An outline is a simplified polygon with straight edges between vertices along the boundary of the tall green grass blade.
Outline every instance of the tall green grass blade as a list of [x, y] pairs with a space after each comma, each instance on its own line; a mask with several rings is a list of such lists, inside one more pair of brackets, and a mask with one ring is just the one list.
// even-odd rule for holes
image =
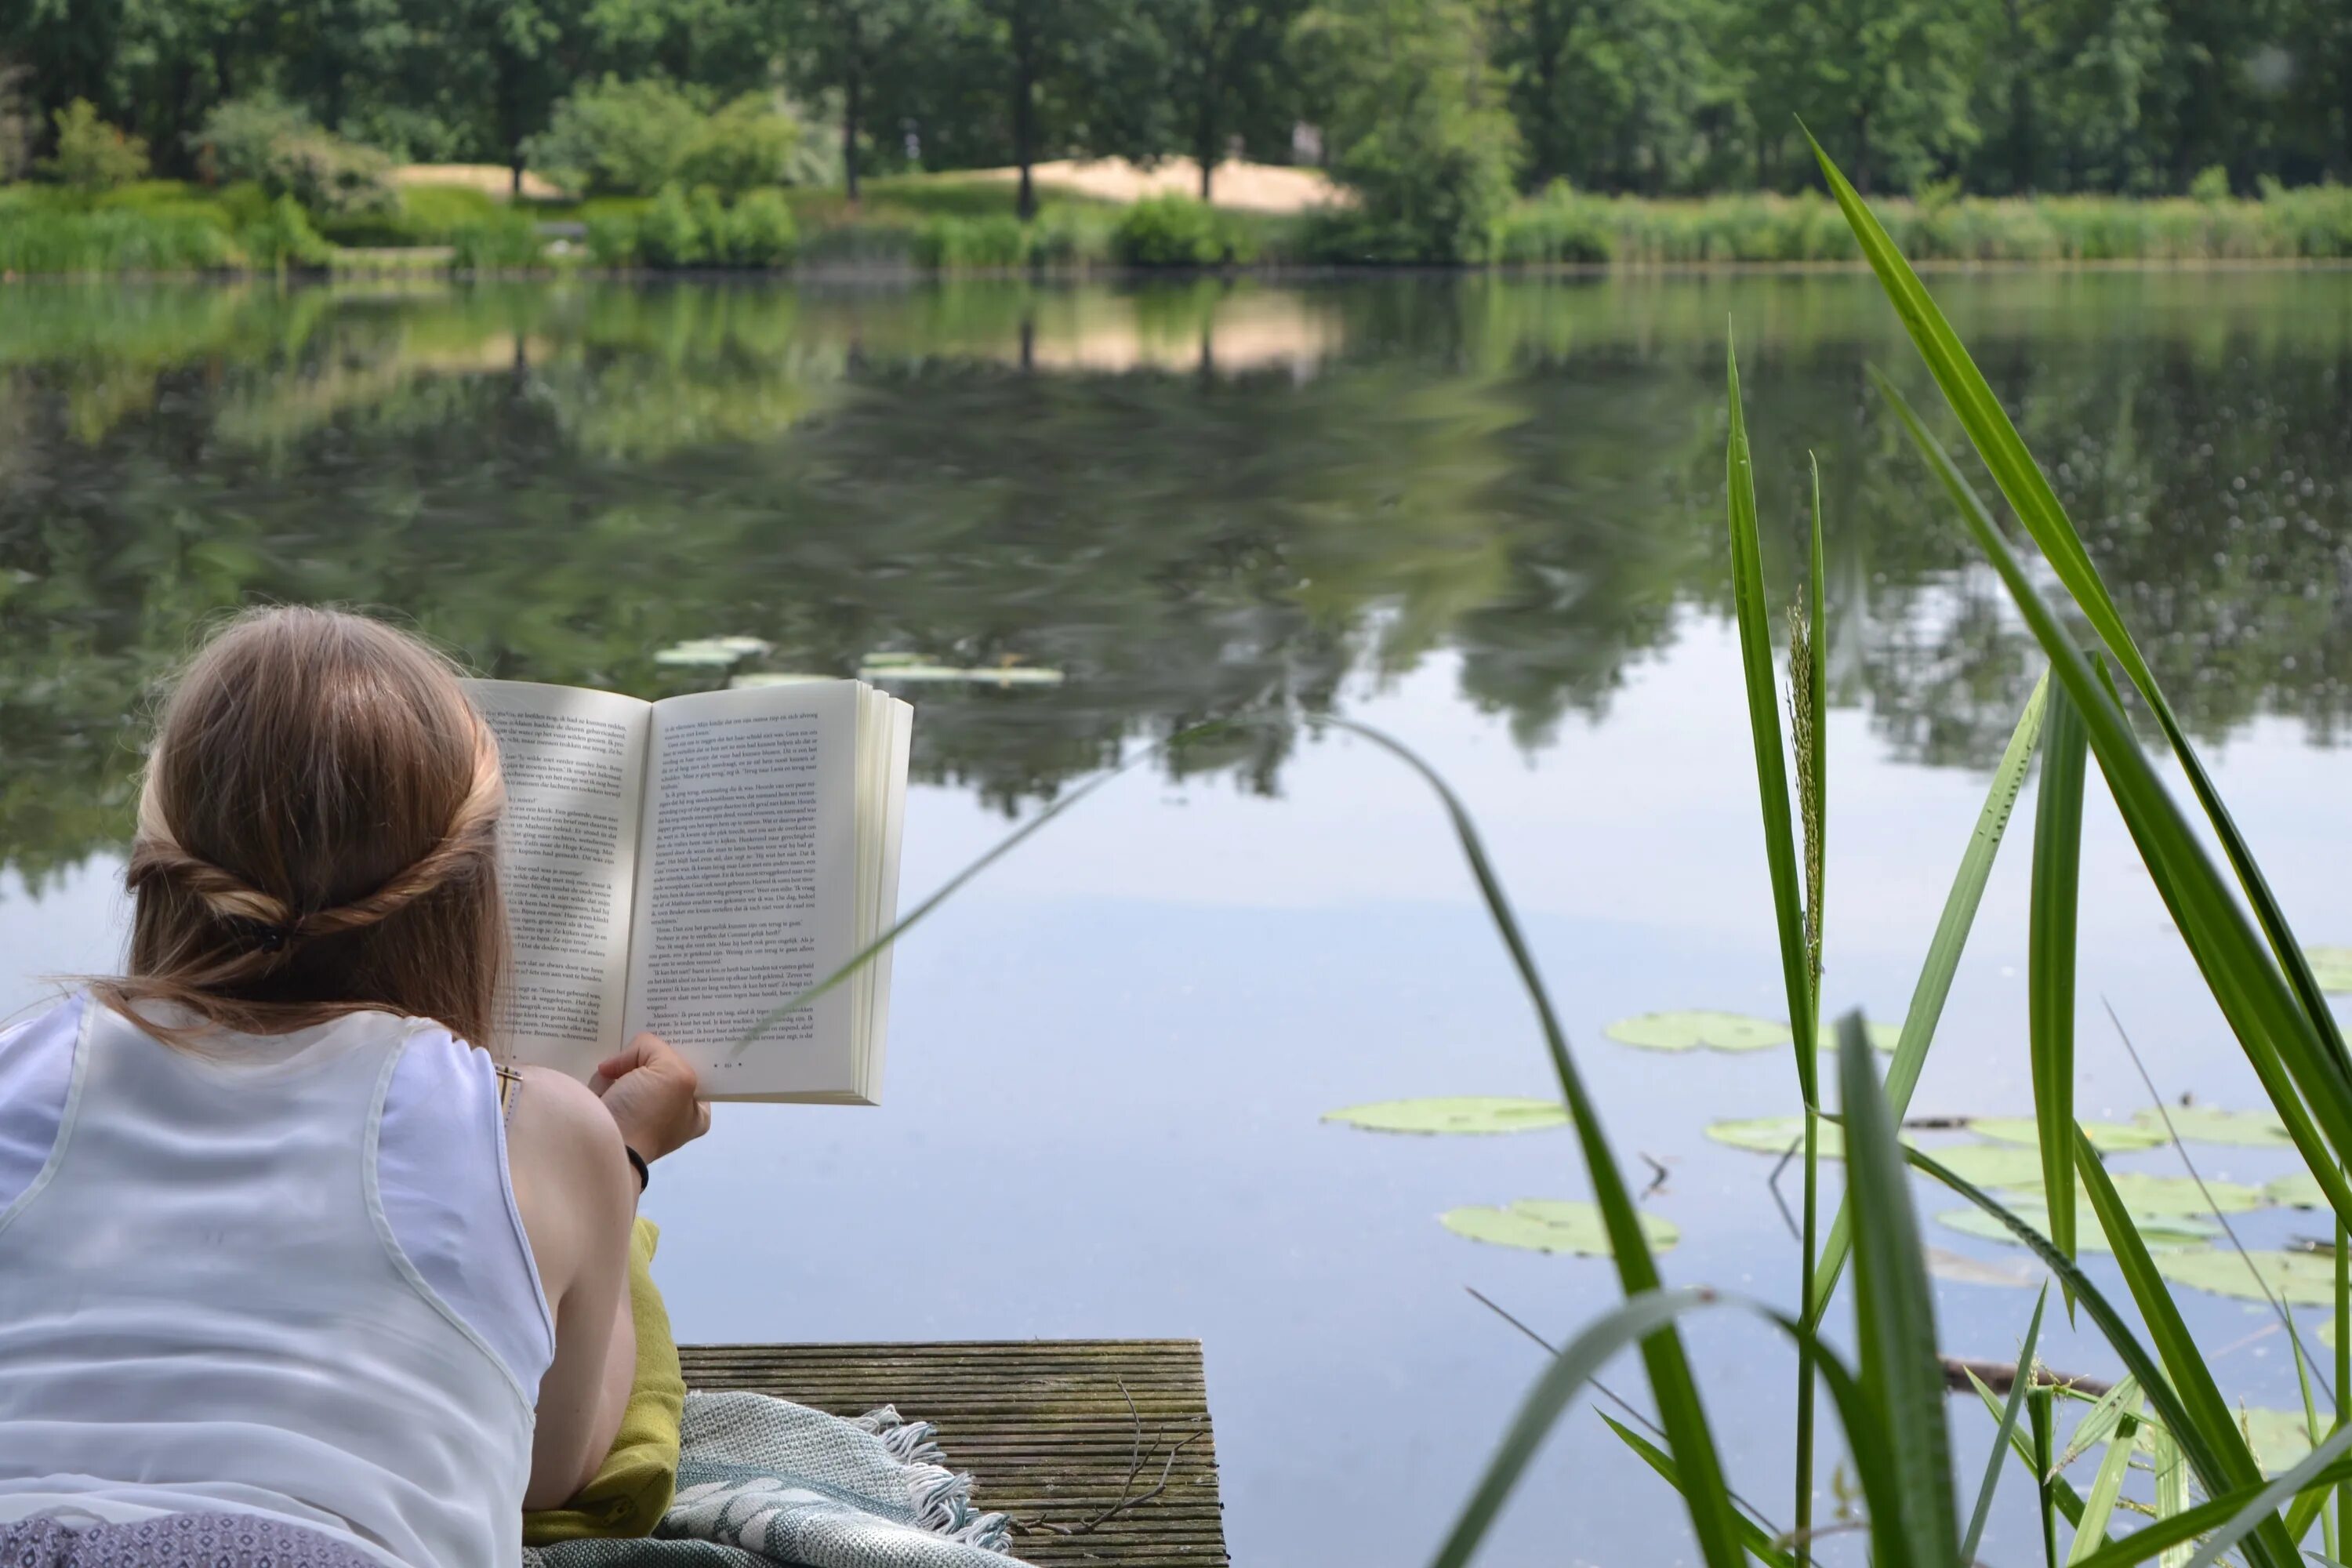
[[2211, 1536], [2190, 1560], [2187, 1568], [2210, 1568], [2225, 1551], [2273, 1527], [2284, 1536], [2276, 1513], [2279, 1506], [2312, 1484], [2313, 1479], [2333, 1461], [2352, 1448], [2352, 1427], [2338, 1432], [2314, 1449], [2312, 1453], [2264, 1486]]
[[[1679, 1493], [1683, 1489], [1679, 1472], [1671, 1456], [1604, 1412], [1597, 1409], [1593, 1412], [1621, 1440]], [[1796, 1558], [1777, 1544], [1767, 1526], [1743, 1513], [1736, 1520], [1742, 1545], [1749, 1554], [1770, 1568], [1794, 1568]]]
[[2137, 1415], [2140, 1398], [2136, 1393], [2130, 1403], [2133, 1409], [2121, 1415], [2085, 1500], [2084, 1512], [2066, 1561], [2069, 1568], [2075, 1568], [2105, 1543], [2108, 1525], [2128, 1469], [2138, 1425]]
[[[2133, 1534], [2100, 1549], [2076, 1568], [2128, 1568], [2159, 1555], [2180, 1552], [2179, 1562], [2188, 1563], [2194, 1550], [2182, 1551], [2185, 1544], [2226, 1525], [2281, 1483], [2312, 1465], [2309, 1455], [2293, 1469], [2272, 1480], [2236, 1489], [2157, 1521]], [[2352, 1457], [2338, 1453], [2291, 1483], [2291, 1489], [2307, 1497], [2352, 1477]], [[2263, 1511], [2275, 1511], [2275, 1503], [2269, 1503]]]
[[[1639, 1215], [1512, 907], [1465, 807], [1444, 778], [1414, 751], [1381, 731], [1349, 720], [1327, 719], [1325, 722], [1367, 740], [1405, 763], [1429, 785], [1443, 805], [1489, 915], [1528, 996], [1573, 1121], [1595, 1202], [1611, 1241], [1622, 1292], [1629, 1300], [1660, 1289], [1660, 1279]], [[1707, 1568], [1734, 1568], [1742, 1561], [1720, 1458], [1679, 1336], [1669, 1321], [1643, 1340], [1641, 1351], [1669, 1447], [1689, 1483], [1685, 1495], [1696, 1538]], [[1486, 1525], [1483, 1521], [1464, 1542], [1464, 1551], [1474, 1550]], [[1487, 1479], [1503, 1466], [1499, 1455]]]
[[1727, 503], [1735, 603], [1779, 943], [1801, 1090], [1806, 1106], [1818, 1109], [1816, 1055], [1818, 1050], [1804, 919], [1804, 895], [1800, 882], [1769, 626], [1769, 601], [1763, 575], [1752, 462], [1740, 394], [1735, 349], [1726, 349], [1729, 428], [1727, 453]]
[[[2153, 1482], [2153, 1504], [2155, 1518], [2160, 1522], [2176, 1518], [2190, 1509], [2188, 1467], [2177, 1442], [2164, 1427], [2152, 1424], [2149, 1428]], [[2159, 1568], [2184, 1568], [2194, 1548], [2184, 1545], [2166, 1550], [2159, 1558]]]
[[[2212, 1496], [2262, 1480], [2261, 1470], [2199, 1350], [2089, 1139], [2076, 1129], [2079, 1178], [2162, 1363], [2179, 1412], [2163, 1412], [2163, 1421]], [[2248, 1543], [2249, 1560], [2263, 1568], [2287, 1568], [2295, 1563], [2295, 1550], [2279, 1519], [2254, 1527]], [[2153, 1396], [2157, 1388], [2143, 1375], [2142, 1384]]]
[[2352, 1081], [2315, 1033], [2229, 887], [2224, 883], [2090, 665], [2063, 632], [1971, 487], [1899, 394], [1880, 375], [1878, 384], [2011, 595], [2084, 721], [2087, 739], [2147, 870], [2238, 1041], [2338, 1215], [2352, 1215], [2352, 1192], [2336, 1165], [2352, 1145]]
[[2063, 1472], [2089, 1449], [2107, 1440], [2126, 1414], [2137, 1414], [2144, 1400], [2137, 1379], [2127, 1374], [2097, 1401], [2077, 1424], [2064, 1449], [2052, 1466], [2054, 1472]]
[[1853, 1196], [1857, 1335], [1863, 1382], [1874, 1399], [1902, 1489], [1904, 1563], [1920, 1568], [1958, 1568], [1958, 1531], [1952, 1489], [1945, 1384], [1933, 1312], [1933, 1291], [1921, 1247], [1896, 1123], [1879, 1086], [1862, 1014], [1853, 1012], [1839, 1026], [1839, 1083], [1844, 1121], [1849, 1191]]
[[[2000, 1475], [2002, 1456], [2016, 1436], [2026, 1395], [2034, 1383], [2033, 1370], [2041, 1327], [2047, 1300], [2046, 1282], [2030, 1319], [2018, 1358], [2018, 1373], [2005, 1405], [1998, 1412], [1999, 1423], [1975, 1505], [1958, 1552], [1961, 1563], [1974, 1563]], [[1971, 1382], [1989, 1394], [1971, 1373]]]
[[1807, 890], [1814, 1000], [1816, 1015], [1825, 921], [1827, 668], [1826, 571], [1821, 479], [1817, 456], [1808, 453], [1811, 501], [1808, 593], [1805, 611], [1809, 625], [1807, 668], [1800, 676], [1810, 688], [1804, 739], [1809, 754], [1808, 795]]
[[[1791, 682], [1798, 752], [1799, 795], [1804, 831], [1808, 996], [1813, 1015], [1818, 1016], [1825, 928], [1826, 804], [1826, 679], [1825, 567], [1819, 465], [1809, 452], [1812, 502], [1808, 600], [1792, 628]], [[1820, 1116], [1817, 1107], [1806, 1104], [1801, 1205], [1800, 1301], [1810, 1303], [1815, 1295], [1819, 1261]], [[1797, 1525], [1801, 1542], [1811, 1530], [1815, 1453], [1815, 1388], [1809, 1352], [1800, 1346], [1795, 1419]], [[1801, 1546], [1799, 1553], [1809, 1561], [1809, 1546]]]
[[[2340, 1213], [2335, 1227], [2335, 1321], [2337, 1327], [2335, 1352], [2336, 1373], [2334, 1387], [2337, 1427], [2352, 1427], [2352, 1235]], [[2341, 1555], [2341, 1550], [2352, 1550], [2352, 1478], [2339, 1484], [2333, 1516], [2334, 1542], [2329, 1555]]]
[[[2324, 1430], [2318, 1413], [2309, 1365], [2294, 1316], [2291, 1304], [2282, 1303], [2281, 1310], [2285, 1319], [2305, 1420], [2306, 1437], [2315, 1449], [2323, 1439]], [[2322, 1517], [2323, 1548], [2328, 1555], [2334, 1556], [2337, 1551], [2333, 1520]], [[2290, 1535], [2299, 1542], [2305, 1532], [2295, 1528], [2292, 1511], [2289, 1520]]]
[[2085, 731], [2072, 700], [2062, 688], [2049, 695], [2042, 741], [2043, 765], [2036, 805], [2029, 942], [2030, 1058], [2051, 1238], [2069, 1258], [2077, 1254], [2073, 1151], [2076, 930], [2083, 793], [2086, 763]]
[[[2029, 1397], [2029, 1415], [2032, 1429], [2032, 1451], [2029, 1464], [2039, 1484], [2039, 1508], [2045, 1568], [2059, 1568], [2053, 1502], [2055, 1489], [2063, 1484], [2051, 1474], [2054, 1440], [2054, 1391], [2037, 1386]], [[2079, 1501], [2069, 1517], [2078, 1522], [2083, 1512]]]
[[[2081, 1497], [2063, 1477], [2050, 1476], [2047, 1458], [2037, 1460], [2035, 1440], [2031, 1435], [2032, 1394], [2053, 1392], [2042, 1386], [2028, 1393], [2027, 1430], [2012, 1430], [2010, 1436], [2011, 1448], [2030, 1479], [2045, 1488], [2070, 1525], [2079, 1522], [2082, 1510]], [[1971, 1371], [1966, 1372], [1969, 1381], [1997, 1422], [2004, 1416], [2005, 1404]], [[2021, 1376], [2012, 1386], [2012, 1395], [2028, 1384]]]
[[[2046, 676], [2029, 698], [1989, 785], [1986, 797], [1950, 888], [1913, 993], [1895, 1051], [1888, 1065], [1884, 1089], [1885, 1100], [1899, 1121], [1919, 1079], [1990, 874], [2043, 723], [2048, 688]], [[1809, 1321], [1818, 1323], [1834, 1289], [1849, 1245], [1851, 1195], [1843, 1203], [1822, 1247], [1808, 1311]]]
[[2006, 413], [1921, 281], [1835, 163], [1807, 132], [1817, 160], [1846, 220], [1923, 359], [2001, 491], [2084, 615], [2147, 701], [2224, 850], [2289, 989], [2320, 1045], [2344, 1074], [2352, 1075], [2352, 1059], [2309, 963], [2243, 838], [2134, 640], [2057, 498]]
[[[2163, 1366], [2097, 1286], [2044, 1237], [1987, 1193], [1960, 1178], [1921, 1150], [1906, 1149], [1906, 1161], [1997, 1220], [2073, 1289], [2082, 1309], [2147, 1394], [2158, 1418], [2175, 1436], [2209, 1496], [2216, 1496], [2257, 1478], [2247, 1473], [2255, 1466], [2243, 1436], [2225, 1409], [2220, 1409], [2218, 1426], [2212, 1418], [2220, 1395], [2199, 1406], [2201, 1420], [2192, 1420], [2191, 1408], [2168, 1380]], [[2112, 1201], [2114, 1193], [2093, 1154], [2082, 1159], [2084, 1184], [2099, 1180]], [[2260, 1568], [2284, 1568], [2284, 1563], [2264, 1556]], [[2039, 1460], [2046, 1468], [2055, 1456], [2041, 1451]], [[2164, 1296], [2159, 1310], [2172, 1312], [2169, 1298]], [[2210, 1373], [2203, 1374], [2203, 1387], [2211, 1389]]]

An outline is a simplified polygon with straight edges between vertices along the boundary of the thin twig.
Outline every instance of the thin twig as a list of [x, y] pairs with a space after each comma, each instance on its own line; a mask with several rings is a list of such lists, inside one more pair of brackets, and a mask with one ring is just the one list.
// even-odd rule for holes
[[[2178, 1133], [2163, 1099], [2108, 998], [2103, 993], [2101, 1002], [2159, 1115], [2173, 1147], [2227, 1237], [2279, 1321], [2291, 1336], [2295, 1335], [2291, 1316], [2262, 1274], [2225, 1214], [2214, 1199]], [[2312, 1376], [2332, 1405], [2336, 1396], [2317, 1367], [2317, 1358], [2305, 1351], [2305, 1358]]]
[[1205, 1427], [1194, 1431], [1171, 1444], [1156, 1483], [1139, 1494], [1134, 1487], [1150, 1458], [1158, 1455], [1158, 1434], [1147, 1450], [1144, 1426], [1139, 1407], [1122, 1379], [1115, 1381], [1129, 1410], [1133, 1431], [1129, 1469], [1123, 1482], [1118, 1499], [1090, 1519], [1076, 1523], [1060, 1523], [1039, 1517], [1011, 1520], [1010, 1526], [1016, 1534], [1048, 1533], [1066, 1538], [1089, 1534], [1109, 1521], [1162, 1496], [1170, 1483], [1174, 1464], [1186, 1447], [1209, 1433]]
[[1803, 1142], [1800, 1139], [1790, 1144], [1775, 1165], [1768, 1180], [1768, 1188], [1792, 1238], [1802, 1242], [1802, 1233], [1795, 1217], [1779, 1186], [1780, 1177], [1793, 1158], [1801, 1149]]
[[[1972, 1392], [1971, 1373], [1997, 1394], [2009, 1394], [2021, 1372], [2017, 1363], [1978, 1360], [1945, 1355], [1940, 1358], [1948, 1388], [1955, 1392]], [[2060, 1388], [2098, 1398], [2111, 1391], [2113, 1384], [2098, 1377], [2053, 1371], [2037, 1361], [2032, 1372], [2033, 1385]]]
[[1639, 1196], [1645, 1199], [1660, 1191], [1667, 1182], [1670, 1173], [1667, 1167], [1660, 1161], [1645, 1152], [1637, 1151], [1638, 1155], [1649, 1167], [1654, 1173], [1651, 1181]]

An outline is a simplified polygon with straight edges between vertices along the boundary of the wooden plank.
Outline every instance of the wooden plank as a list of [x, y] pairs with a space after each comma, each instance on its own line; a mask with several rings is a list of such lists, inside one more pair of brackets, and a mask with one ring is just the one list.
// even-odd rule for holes
[[1014, 1516], [1013, 1553], [1044, 1568], [1083, 1563], [1124, 1568], [1229, 1568], [1200, 1344], [1189, 1339], [683, 1346], [679, 1354], [689, 1388], [756, 1390], [847, 1416], [892, 1404], [906, 1418], [933, 1423], [950, 1468], [973, 1473], [975, 1503]]

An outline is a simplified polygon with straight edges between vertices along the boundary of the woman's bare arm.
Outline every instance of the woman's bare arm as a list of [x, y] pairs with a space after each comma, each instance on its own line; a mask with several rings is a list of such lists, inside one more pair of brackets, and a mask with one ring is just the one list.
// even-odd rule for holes
[[571, 1499], [598, 1472], [618, 1430], [634, 1375], [635, 1343], [627, 1291], [629, 1237], [639, 1185], [623, 1150], [623, 1134], [603, 1103], [586, 1087], [557, 1072], [526, 1068], [509, 1128], [509, 1165], [517, 1203], [555, 1322], [555, 1356], [541, 1384], [527, 1508], [553, 1508]]

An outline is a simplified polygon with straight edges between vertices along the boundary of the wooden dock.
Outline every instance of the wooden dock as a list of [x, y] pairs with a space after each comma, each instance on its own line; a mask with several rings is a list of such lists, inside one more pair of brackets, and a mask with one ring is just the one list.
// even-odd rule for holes
[[1216, 1465], [1199, 1342], [1185, 1340], [681, 1346], [683, 1373], [690, 1389], [751, 1389], [845, 1416], [890, 1404], [906, 1418], [934, 1423], [950, 1467], [975, 1477], [974, 1501], [1014, 1518], [1013, 1554], [1039, 1565], [1108, 1564], [1118, 1568], [1227, 1568]]

